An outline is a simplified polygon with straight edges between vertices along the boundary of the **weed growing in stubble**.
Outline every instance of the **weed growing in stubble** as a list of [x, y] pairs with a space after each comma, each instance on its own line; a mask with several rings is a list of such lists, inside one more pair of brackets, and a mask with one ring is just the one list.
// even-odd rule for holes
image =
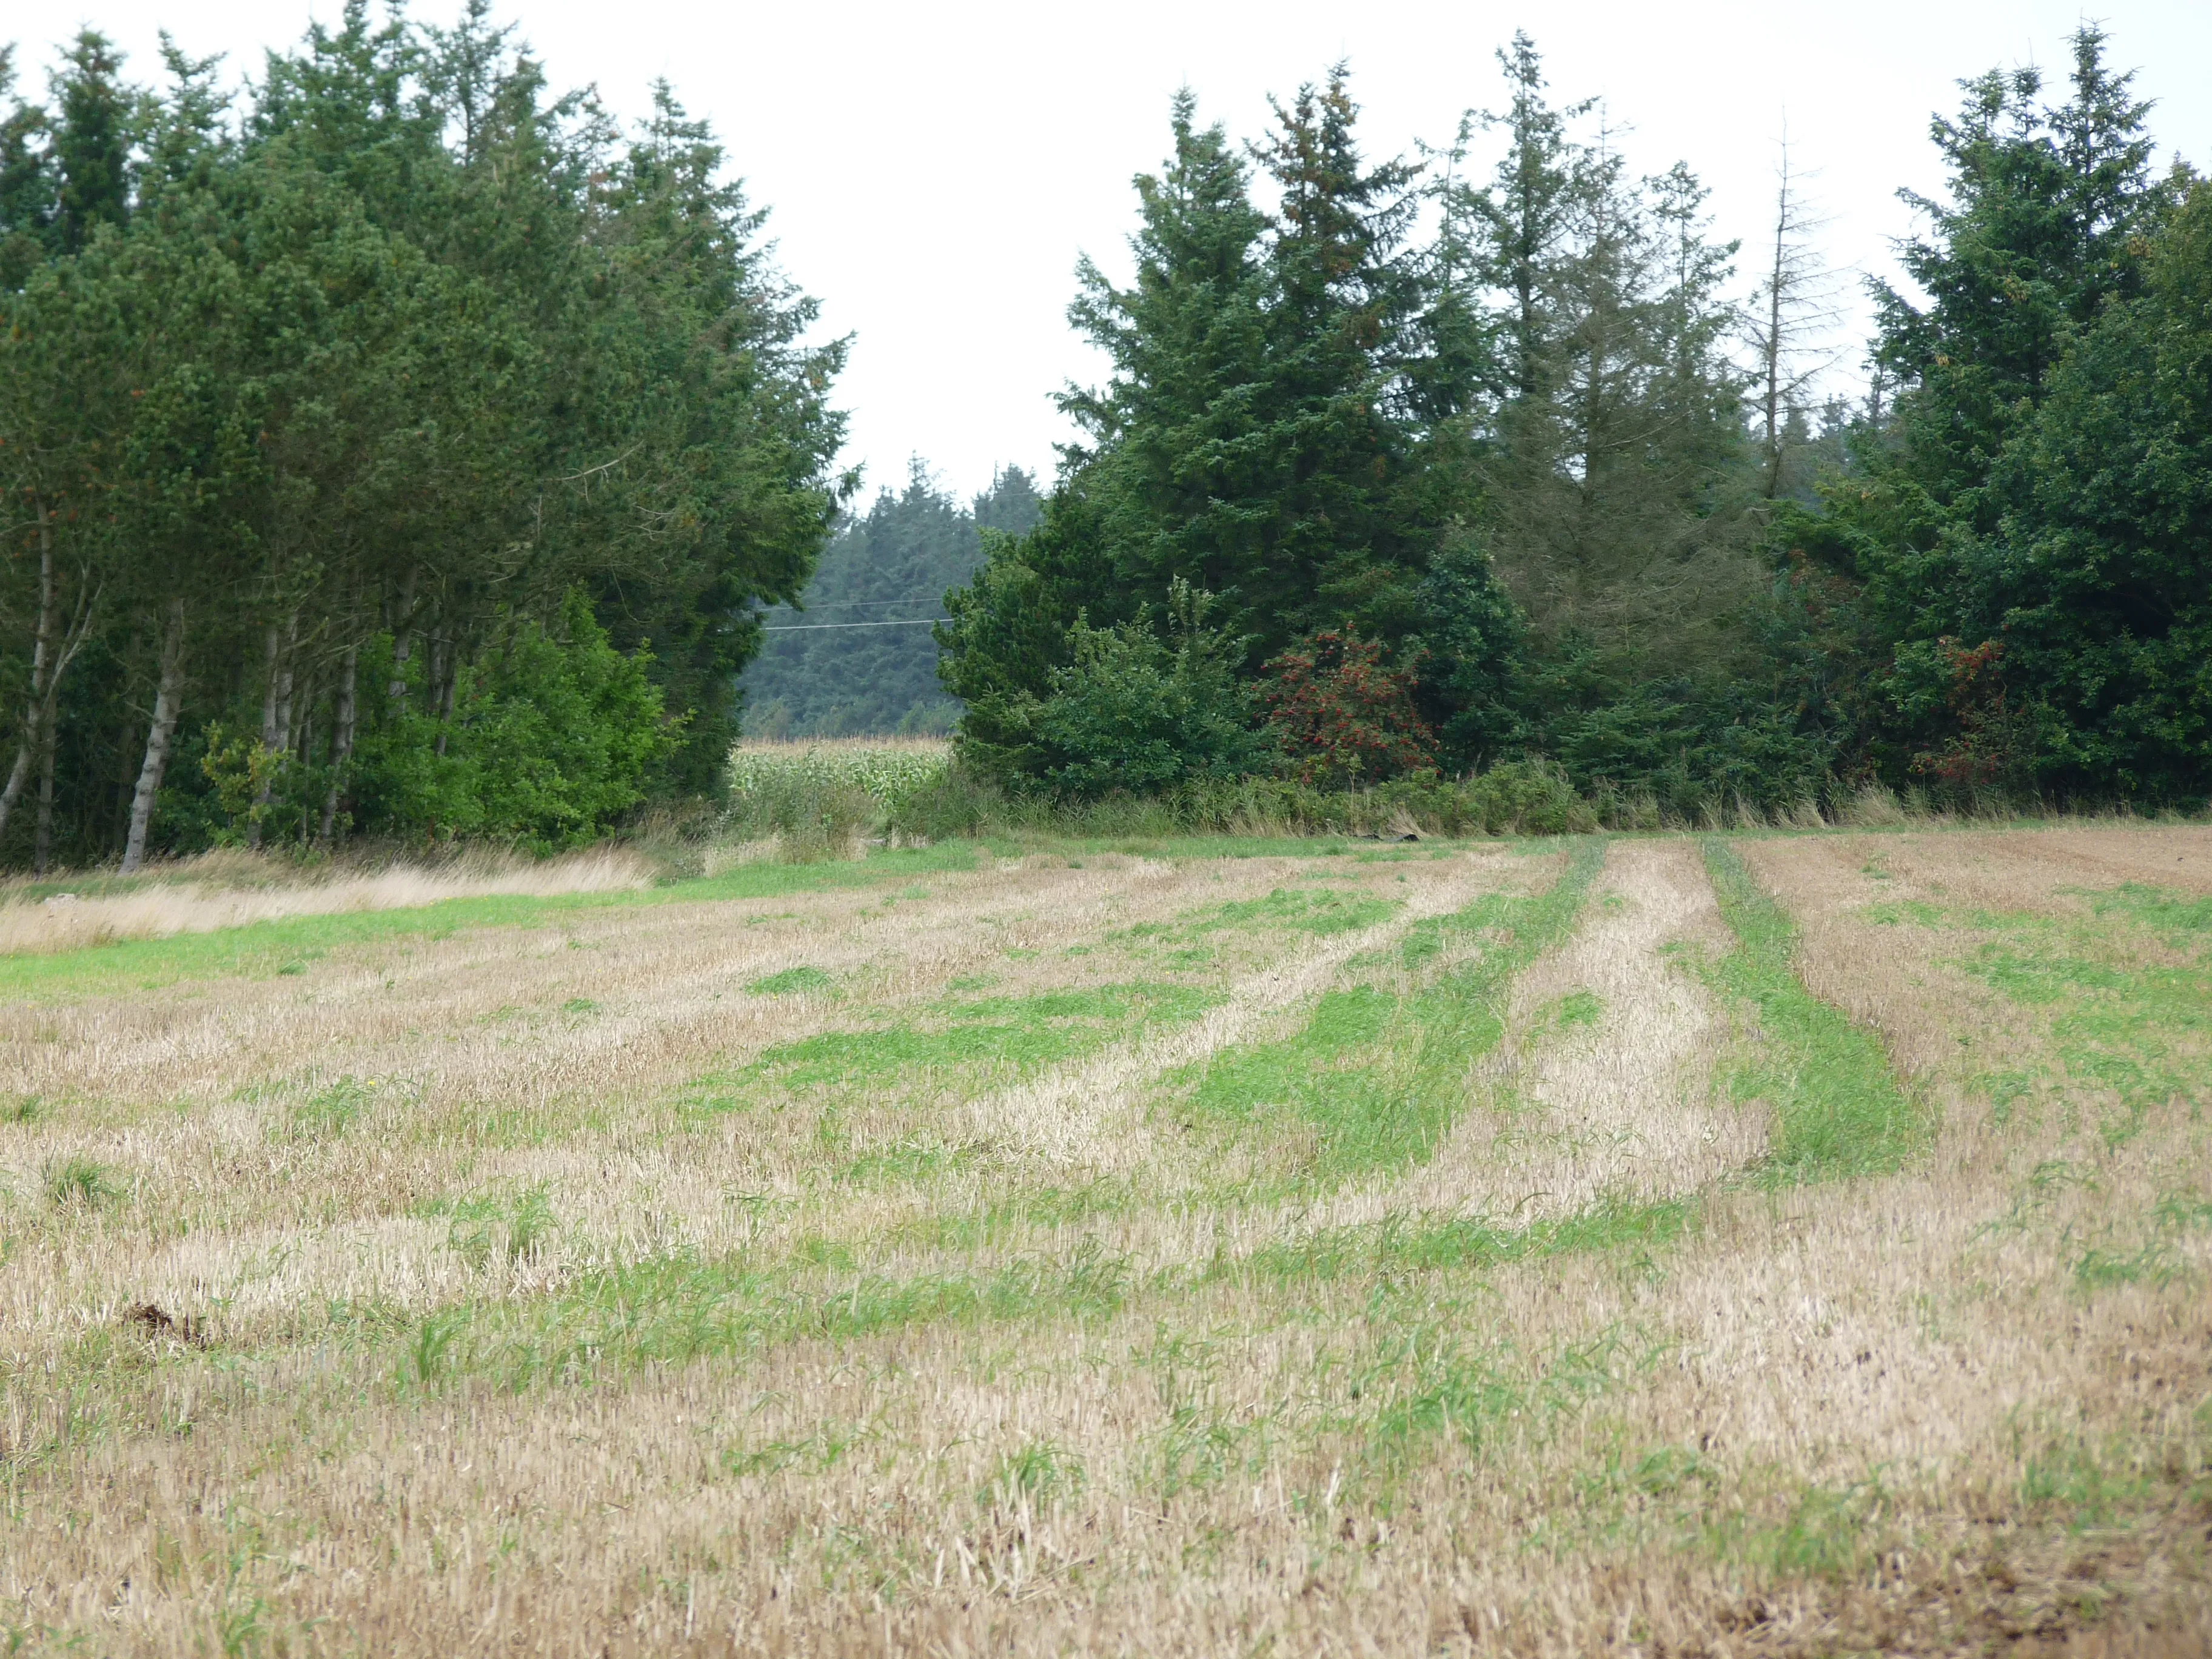
[[98, 1209], [124, 1196], [124, 1190], [104, 1164], [82, 1154], [72, 1154], [49, 1164], [44, 1173], [44, 1188], [49, 1201], [62, 1208], [89, 1211]]

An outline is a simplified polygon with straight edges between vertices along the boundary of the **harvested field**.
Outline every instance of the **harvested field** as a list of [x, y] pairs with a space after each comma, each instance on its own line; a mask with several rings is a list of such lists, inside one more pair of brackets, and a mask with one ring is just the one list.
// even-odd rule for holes
[[2212, 830], [2077, 827], [1455, 843], [1184, 842], [1034, 853], [958, 845], [651, 887], [636, 872], [373, 902], [340, 883], [268, 896], [230, 919], [8, 937], [0, 988], [0, 1650], [43, 1654], [1271, 1653], [2203, 1655], [2212, 1631]]

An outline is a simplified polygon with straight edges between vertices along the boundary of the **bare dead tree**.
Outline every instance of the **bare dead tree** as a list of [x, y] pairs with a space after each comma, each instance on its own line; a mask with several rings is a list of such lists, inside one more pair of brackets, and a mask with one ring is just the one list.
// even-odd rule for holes
[[1761, 426], [1761, 494], [1770, 501], [1781, 494], [1788, 458], [1790, 419], [1805, 388], [1832, 366], [1837, 353], [1829, 338], [1839, 318], [1840, 275], [1826, 264], [1816, 239], [1830, 221], [1815, 216], [1802, 186], [1812, 175], [1795, 165], [1786, 125], [1778, 145], [1776, 203], [1771, 260], [1746, 314], [1754, 357], [1756, 406]]

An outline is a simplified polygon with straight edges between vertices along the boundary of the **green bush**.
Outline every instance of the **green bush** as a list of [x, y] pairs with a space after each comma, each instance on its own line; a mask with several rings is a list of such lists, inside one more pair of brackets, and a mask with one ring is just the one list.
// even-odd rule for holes
[[[660, 691], [648, 680], [649, 655], [617, 651], [581, 591], [569, 592], [553, 629], [527, 622], [514, 630], [503, 648], [459, 671], [450, 716], [441, 719], [430, 708], [421, 653], [396, 670], [390, 636], [380, 635], [362, 652], [358, 677], [364, 716], [356, 749], [337, 782], [355, 826], [411, 839], [482, 837], [547, 852], [596, 840], [643, 801], [650, 772], [681, 740], [682, 723], [666, 719]], [[201, 765], [229, 827], [215, 826], [216, 839], [239, 839], [268, 763], [271, 799], [264, 812], [264, 836], [274, 842], [307, 838], [334, 777], [331, 766], [268, 753], [254, 740], [210, 726]], [[395, 678], [407, 684], [408, 696], [397, 708], [379, 693]]]
[[1229, 779], [1263, 769], [1268, 756], [1267, 740], [1249, 728], [1248, 702], [1231, 666], [1237, 645], [1206, 624], [1212, 598], [1179, 580], [1170, 587], [1168, 624], [1173, 648], [1163, 641], [1144, 613], [1121, 628], [1095, 629], [1080, 620], [1069, 631], [1074, 661], [1050, 673], [1051, 691], [1032, 720], [1045, 786], [1055, 794], [1091, 800], [1117, 792], [1150, 794], [1194, 779]]

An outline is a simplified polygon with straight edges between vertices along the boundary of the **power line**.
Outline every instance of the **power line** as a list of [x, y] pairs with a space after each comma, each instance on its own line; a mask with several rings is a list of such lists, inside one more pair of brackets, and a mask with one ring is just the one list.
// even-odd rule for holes
[[811, 624], [786, 624], [764, 626], [761, 631], [811, 631], [822, 629], [929, 625], [952, 620], [949, 618], [921, 618], [900, 621], [878, 621]]
[[[887, 606], [911, 606], [928, 603], [932, 596], [916, 596], [907, 599], [831, 601], [824, 600], [809, 600], [804, 608], [809, 611], [823, 609], [851, 608], [878, 608]], [[770, 614], [775, 611], [795, 610], [799, 607], [786, 605], [767, 607], [761, 614]]]

